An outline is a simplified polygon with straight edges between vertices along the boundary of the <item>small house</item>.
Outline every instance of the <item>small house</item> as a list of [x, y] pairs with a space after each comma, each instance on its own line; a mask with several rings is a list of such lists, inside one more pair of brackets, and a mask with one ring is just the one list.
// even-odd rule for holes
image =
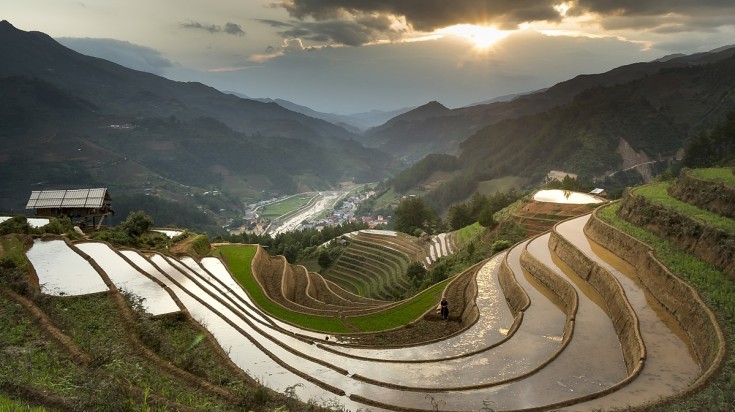
[[607, 193], [605, 189], [601, 188], [596, 188], [591, 191], [588, 193], [594, 196], [603, 197], [607, 196]]
[[114, 215], [111, 205], [111, 198], [106, 188], [88, 189], [50, 190], [36, 191], [32, 192], [25, 209], [35, 210], [35, 215], [41, 217], [68, 217], [82, 228], [90, 225], [96, 229], [100, 228], [106, 216]]

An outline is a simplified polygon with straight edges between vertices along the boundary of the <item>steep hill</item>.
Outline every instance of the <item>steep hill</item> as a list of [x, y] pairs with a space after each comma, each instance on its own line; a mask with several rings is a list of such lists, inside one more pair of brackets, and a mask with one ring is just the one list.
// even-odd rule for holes
[[277, 104], [260, 102], [222, 93], [211, 87], [195, 82], [176, 82], [152, 74], [129, 69], [108, 61], [80, 54], [61, 45], [44, 33], [20, 31], [5, 20], [0, 25], [0, 77], [15, 76], [36, 77], [49, 82], [97, 105], [103, 113], [126, 113], [138, 116], [173, 116], [186, 119], [204, 116], [214, 117], [236, 130], [245, 132], [294, 137], [313, 134], [350, 138], [355, 137], [345, 130], [327, 122], [287, 110]]
[[0, 197], [0, 211], [21, 212], [30, 190], [60, 187], [106, 186], [115, 194], [153, 193], [168, 199], [201, 206], [191, 195], [217, 189], [224, 195], [206, 208], [217, 212], [221, 209], [240, 210], [242, 203], [274, 192], [292, 193], [304, 188], [329, 188], [344, 180], [377, 180], [391, 171], [391, 156], [361, 146], [350, 132], [327, 122], [287, 110], [274, 103], [264, 103], [225, 94], [202, 84], [176, 82], [151, 74], [128, 69], [108, 61], [82, 55], [60, 45], [43, 33], [20, 31], [4, 20], [0, 25], [0, 137], [4, 149], [0, 157], [0, 173], [4, 177]]
[[676, 156], [691, 136], [700, 131], [706, 130], [724, 119], [727, 113], [735, 109], [735, 56], [714, 63], [664, 69], [634, 81], [614, 86], [592, 88], [578, 95], [568, 104], [540, 113], [503, 121], [482, 129], [461, 144], [460, 165], [484, 180], [511, 174], [535, 177], [538, 181], [550, 170], [561, 170], [592, 176], [602, 176], [623, 168], [623, 152], [628, 146], [643, 159], [660, 160]]
[[[451, 110], [421, 119], [414, 119], [409, 123], [396, 121], [392, 121], [380, 127], [367, 131], [361, 139], [367, 146], [383, 148], [397, 156], [406, 156], [415, 161], [429, 153], [457, 153], [461, 142], [485, 127], [501, 121], [544, 112], [553, 108], [568, 104], [581, 92], [598, 87], [609, 87], [620, 85], [658, 73], [661, 69], [683, 68], [717, 62], [727, 58], [735, 54], [735, 47], [717, 49], [708, 53], [701, 53], [689, 56], [673, 57], [652, 62], [631, 64], [598, 74], [580, 75], [541, 91], [524, 95], [510, 101], [476, 105]], [[403, 116], [411, 116], [410, 112]]]

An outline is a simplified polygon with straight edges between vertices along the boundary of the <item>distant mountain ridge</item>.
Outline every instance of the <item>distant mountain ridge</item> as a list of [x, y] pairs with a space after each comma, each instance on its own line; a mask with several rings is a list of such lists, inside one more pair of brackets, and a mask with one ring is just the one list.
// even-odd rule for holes
[[146, 116], [175, 116], [186, 119], [204, 116], [214, 117], [238, 131], [284, 136], [303, 136], [305, 130], [309, 133], [344, 138], [355, 138], [353, 134], [342, 128], [327, 122], [285, 109], [273, 103], [264, 103], [221, 93], [215, 89], [200, 83], [172, 81], [149, 73], [132, 70], [111, 62], [77, 53], [63, 46], [44, 33], [20, 31], [4, 19], [0, 24], [0, 77], [15, 76], [33, 76], [60, 86], [101, 107]]
[[[23, 206], [31, 189], [47, 188], [108, 187], [113, 194], [155, 194], [163, 198], [206, 208], [214, 216], [241, 208], [243, 203], [272, 195], [308, 190], [328, 190], [345, 181], [376, 181], [386, 176], [394, 169], [393, 158], [374, 149], [366, 149], [355, 140], [356, 135], [334, 124], [283, 108], [275, 103], [265, 103], [226, 94], [199, 83], [176, 82], [148, 73], [132, 70], [108, 61], [79, 54], [61, 45], [45, 34], [18, 30], [5, 20], [0, 25], [0, 139], [3, 149], [0, 155], [0, 173], [4, 179], [0, 192], [0, 210], [17, 210]], [[206, 191], [222, 193], [218, 198], [201, 198], [197, 195]]]
[[289, 110], [332, 123], [352, 132], [358, 134], [368, 129], [382, 124], [397, 116], [414, 109], [413, 107], [387, 111], [373, 110], [369, 112], [350, 114], [340, 114], [319, 112], [306, 106], [300, 105], [284, 99], [258, 98], [252, 98], [246, 95], [236, 92], [227, 91], [226, 93], [230, 93], [243, 98], [250, 99], [266, 103], [275, 103]]
[[[576, 95], [590, 89], [598, 87], [608, 87], [627, 83], [656, 73], [663, 69], [689, 67], [693, 65], [703, 65], [723, 60], [735, 54], [735, 46], [726, 46], [707, 53], [699, 53], [688, 56], [673, 56], [652, 62], [636, 63], [619, 67], [604, 73], [580, 75], [541, 91], [520, 96], [512, 100], [451, 109], [442, 114], [413, 120], [410, 124], [405, 122], [392, 121], [385, 125], [369, 130], [361, 136], [361, 140], [366, 146], [378, 148], [404, 158], [415, 161], [430, 153], [460, 153], [460, 143], [488, 125], [504, 120], [540, 113], [550, 109], [570, 103]], [[411, 111], [402, 116], [411, 116]]]

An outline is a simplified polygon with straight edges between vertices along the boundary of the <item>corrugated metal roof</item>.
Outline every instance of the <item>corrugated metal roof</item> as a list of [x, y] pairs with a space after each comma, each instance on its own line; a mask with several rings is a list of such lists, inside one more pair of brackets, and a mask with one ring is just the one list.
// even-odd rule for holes
[[102, 206], [106, 196], [107, 188], [95, 188], [93, 189], [55, 190], [33, 191], [27, 204], [25, 209], [63, 208], [98, 208]]

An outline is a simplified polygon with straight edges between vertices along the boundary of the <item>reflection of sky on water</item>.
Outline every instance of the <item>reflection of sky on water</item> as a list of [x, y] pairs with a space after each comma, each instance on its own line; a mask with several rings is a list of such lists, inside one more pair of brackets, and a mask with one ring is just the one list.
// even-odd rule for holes
[[540, 190], [533, 195], [533, 200], [543, 202], [567, 204], [581, 204], [600, 203], [604, 201], [604, 200], [588, 194], [579, 192], [559, 190], [560, 189], [551, 189], [547, 190]]
[[144, 299], [142, 303], [145, 310], [153, 315], [157, 315], [179, 311], [177, 304], [161, 286], [148, 278], [132, 266], [106, 244], [102, 243], [79, 243], [75, 245], [95, 260], [119, 289], [126, 291]]
[[37, 273], [42, 292], [51, 295], [78, 295], [101, 292], [109, 289], [92, 265], [74, 251], [62, 240], [41, 241], [37, 239], [26, 254]]

